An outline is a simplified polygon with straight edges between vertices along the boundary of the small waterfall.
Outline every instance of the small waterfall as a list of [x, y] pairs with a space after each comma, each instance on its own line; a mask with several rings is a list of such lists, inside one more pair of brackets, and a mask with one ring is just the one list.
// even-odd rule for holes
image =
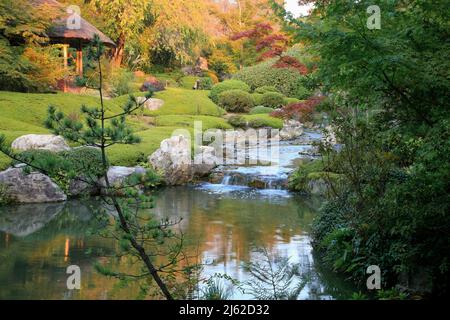
[[231, 171], [227, 171], [222, 178], [219, 183], [220, 185], [229, 186], [242, 186], [249, 187], [257, 189], [275, 189], [279, 190], [282, 189], [286, 189], [287, 177], [273, 176], [265, 176], [250, 174], [244, 174], [237, 172]]
[[232, 177], [233, 176], [229, 175], [226, 174], [223, 178], [222, 182], [220, 183], [223, 185], [230, 185], [231, 179], [232, 181]]

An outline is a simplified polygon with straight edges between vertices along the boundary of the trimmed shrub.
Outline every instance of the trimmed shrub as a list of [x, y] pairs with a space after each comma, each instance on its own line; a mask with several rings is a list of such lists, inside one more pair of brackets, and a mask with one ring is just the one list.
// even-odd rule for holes
[[269, 108], [273, 108], [275, 109], [280, 108], [284, 105], [285, 99], [285, 98], [282, 94], [274, 92], [270, 92], [263, 94], [261, 100], [261, 105], [262, 105]]
[[256, 129], [265, 127], [266, 126], [266, 122], [263, 119], [259, 118], [254, 118], [256, 119], [251, 119], [248, 123], [248, 127]]
[[273, 128], [280, 129], [283, 127], [283, 121], [280, 119], [274, 118], [272, 117], [268, 114], [257, 114], [255, 115], [247, 115], [243, 116], [244, 120], [251, 125], [259, 127], [269, 127]]
[[214, 85], [213, 80], [209, 77], [204, 77], [199, 79], [199, 85], [198, 89], [201, 90], [211, 90]]
[[252, 96], [254, 100], [256, 106], [261, 106], [262, 104], [262, 100], [263, 94], [255, 93], [253, 93]]
[[219, 95], [218, 102], [219, 106], [223, 107], [226, 111], [230, 112], [243, 113], [248, 112], [254, 105], [254, 101], [252, 95], [242, 90], [231, 90], [223, 92]]
[[260, 87], [256, 89], [255, 88], [255, 93], [264, 94], [270, 92], [278, 92], [278, 90], [273, 86], [264, 86]]
[[284, 105], [286, 106], [290, 104], [297, 103], [301, 102], [301, 100], [296, 98], [285, 98], [284, 101]]
[[275, 111], [273, 108], [262, 106], [258, 106], [251, 109], [250, 114], [269, 114]]
[[236, 128], [245, 128], [247, 125], [247, 121], [241, 116], [233, 116], [228, 119], [228, 123], [232, 126]]
[[272, 59], [253, 66], [242, 69], [232, 77], [233, 79], [240, 80], [249, 85], [253, 90], [265, 86], [274, 86], [278, 91], [286, 96], [297, 97], [299, 83], [299, 79], [303, 76], [297, 71], [293, 69], [281, 69], [272, 67], [275, 61], [276, 60]]
[[231, 90], [241, 90], [246, 92], [250, 92], [250, 87], [244, 82], [237, 80], [228, 80], [223, 82], [222, 82], [215, 85], [212, 89], [210, 95], [211, 100], [212, 100], [216, 103], [220, 102], [219, 101], [219, 95], [224, 92]]

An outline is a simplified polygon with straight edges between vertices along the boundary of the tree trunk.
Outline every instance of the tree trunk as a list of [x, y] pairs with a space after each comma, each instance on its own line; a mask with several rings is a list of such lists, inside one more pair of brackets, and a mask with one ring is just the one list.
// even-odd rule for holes
[[114, 68], [115, 67], [120, 67], [122, 63], [123, 59], [125, 43], [125, 35], [123, 34], [121, 34], [117, 42], [117, 46], [114, 51], [112, 60]]

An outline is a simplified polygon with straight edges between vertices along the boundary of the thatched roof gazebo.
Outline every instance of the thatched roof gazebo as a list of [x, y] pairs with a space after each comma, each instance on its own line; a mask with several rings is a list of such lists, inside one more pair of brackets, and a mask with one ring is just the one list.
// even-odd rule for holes
[[[48, 32], [48, 35], [52, 43], [62, 44], [64, 49], [64, 65], [67, 66], [68, 54], [68, 47], [72, 47], [77, 49], [76, 62], [76, 71], [81, 77], [83, 74], [83, 55], [82, 48], [91, 42], [96, 34], [99, 36], [101, 41], [107, 46], [113, 48], [116, 46], [114, 42], [95, 27], [76, 13], [77, 12], [71, 12], [59, 2], [55, 0], [30, 0], [32, 4], [36, 6], [47, 5], [52, 7], [61, 12], [55, 20], [52, 26]], [[75, 18], [79, 23], [71, 27], [69, 22]]]

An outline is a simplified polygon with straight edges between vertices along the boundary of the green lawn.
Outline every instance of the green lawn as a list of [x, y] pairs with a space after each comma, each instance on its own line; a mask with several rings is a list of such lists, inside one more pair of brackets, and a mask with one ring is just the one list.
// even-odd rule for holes
[[[209, 91], [197, 91], [180, 88], [168, 88], [166, 91], [155, 93], [155, 98], [163, 99], [165, 103], [159, 111], [145, 111], [143, 115], [138, 115], [129, 120], [130, 125], [143, 140], [139, 145], [119, 145], [112, 147], [109, 151], [109, 157], [112, 164], [117, 165], [135, 165], [138, 161], [142, 161], [159, 148], [161, 141], [171, 136], [175, 129], [187, 129], [192, 135], [195, 121], [201, 121], [203, 130], [214, 128], [223, 129], [228, 129], [232, 128], [223, 117], [224, 111], [211, 101], [208, 97]], [[99, 98], [85, 95], [67, 94], [29, 94], [0, 91], [0, 134], [5, 135], [7, 142], [11, 143], [17, 137], [28, 134], [41, 134], [50, 133], [43, 125], [49, 105], [54, 105], [58, 110], [75, 117], [80, 114], [80, 108], [83, 103], [89, 106], [99, 106]], [[105, 101], [109, 113], [121, 112], [120, 106], [127, 102], [128, 95]], [[282, 125], [281, 120], [272, 118], [267, 115], [245, 115], [246, 120], [259, 119], [269, 126], [278, 127]], [[9, 166], [10, 161], [7, 157], [0, 154], [0, 169], [4, 169]], [[142, 96], [144, 93], [136, 93], [135, 96]]]

